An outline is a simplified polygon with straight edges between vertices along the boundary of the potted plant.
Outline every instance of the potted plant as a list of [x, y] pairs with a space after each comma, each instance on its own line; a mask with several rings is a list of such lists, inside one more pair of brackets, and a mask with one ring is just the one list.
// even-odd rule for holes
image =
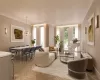
[[59, 51], [61, 52], [63, 49], [63, 41], [60, 41], [59, 46]]
[[31, 40], [31, 44], [34, 46], [36, 39], [32, 39], [34, 40]]

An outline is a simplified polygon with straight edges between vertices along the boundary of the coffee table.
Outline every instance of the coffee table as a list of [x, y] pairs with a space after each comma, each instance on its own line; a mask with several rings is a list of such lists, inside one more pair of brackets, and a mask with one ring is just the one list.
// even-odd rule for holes
[[71, 60], [76, 60], [81, 58], [81, 53], [77, 52], [71, 53], [71, 54], [63, 52], [60, 52], [59, 54], [60, 60], [62, 63], [66, 63], [66, 65], [68, 61]]

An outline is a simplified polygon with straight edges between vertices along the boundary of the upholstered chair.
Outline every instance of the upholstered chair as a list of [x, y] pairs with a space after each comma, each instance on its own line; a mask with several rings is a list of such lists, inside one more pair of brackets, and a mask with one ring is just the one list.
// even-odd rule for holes
[[73, 77], [79, 79], [84, 79], [86, 75], [86, 71], [88, 59], [86, 58], [82, 58], [78, 60], [76, 60], [68, 61], [68, 74]]

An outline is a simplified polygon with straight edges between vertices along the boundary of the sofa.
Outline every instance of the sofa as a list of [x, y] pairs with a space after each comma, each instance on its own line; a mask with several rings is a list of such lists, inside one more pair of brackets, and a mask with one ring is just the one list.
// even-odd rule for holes
[[42, 52], [38, 50], [36, 50], [34, 59], [35, 63], [36, 66], [41, 67], [48, 67], [51, 63], [52, 65], [53, 61], [57, 58], [57, 51], [50, 51], [49, 53], [49, 47], [45, 47], [44, 49], [43, 47], [44, 51]]

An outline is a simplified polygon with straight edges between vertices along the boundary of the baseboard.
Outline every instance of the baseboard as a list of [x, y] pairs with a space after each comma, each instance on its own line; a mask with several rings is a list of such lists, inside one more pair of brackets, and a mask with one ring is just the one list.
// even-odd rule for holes
[[100, 80], [100, 73], [96, 67], [94, 66], [93, 65], [95, 73], [98, 79]]

